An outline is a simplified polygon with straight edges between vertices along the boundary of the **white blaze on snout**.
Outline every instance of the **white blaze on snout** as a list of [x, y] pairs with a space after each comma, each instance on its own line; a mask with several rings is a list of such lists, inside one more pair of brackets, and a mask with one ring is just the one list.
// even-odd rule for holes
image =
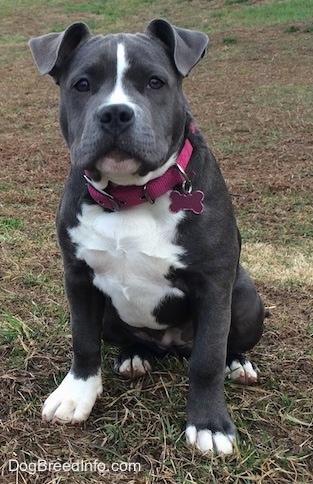
[[127, 94], [125, 90], [123, 81], [125, 74], [128, 69], [130, 65], [126, 57], [125, 47], [121, 42], [117, 46], [117, 73], [116, 82], [114, 88], [107, 101], [106, 104], [124, 104], [131, 105], [132, 109], [134, 106]]

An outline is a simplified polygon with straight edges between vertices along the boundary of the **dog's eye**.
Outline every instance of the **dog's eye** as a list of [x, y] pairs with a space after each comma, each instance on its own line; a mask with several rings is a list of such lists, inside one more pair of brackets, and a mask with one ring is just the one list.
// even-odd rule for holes
[[164, 84], [164, 82], [160, 79], [158, 77], [154, 76], [155, 77], [151, 77], [149, 81], [148, 86], [152, 89], [156, 90], [162, 88]]
[[90, 91], [90, 87], [89, 82], [86, 78], [81, 78], [74, 86], [74, 88], [79, 92], [85, 92]]

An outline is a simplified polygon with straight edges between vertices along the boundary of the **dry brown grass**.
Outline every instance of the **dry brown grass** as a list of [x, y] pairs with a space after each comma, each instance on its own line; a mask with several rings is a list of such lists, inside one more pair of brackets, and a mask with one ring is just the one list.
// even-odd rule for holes
[[254, 279], [265, 280], [269, 283], [281, 286], [290, 285], [301, 285], [313, 287], [313, 255], [310, 251], [310, 243], [306, 254], [304, 248], [283, 246], [279, 245], [273, 245], [266, 243], [259, 242], [257, 243], [248, 243], [243, 246], [243, 262], [248, 268]]

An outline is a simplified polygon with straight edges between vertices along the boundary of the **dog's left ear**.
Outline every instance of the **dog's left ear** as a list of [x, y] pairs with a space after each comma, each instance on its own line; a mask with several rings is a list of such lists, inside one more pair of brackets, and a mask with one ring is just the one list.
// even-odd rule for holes
[[150, 22], [147, 27], [145, 33], [150, 37], [159, 39], [169, 47], [175, 64], [177, 69], [182, 76], [186, 77], [191, 70], [201, 59], [205, 54], [206, 48], [209, 40], [207, 36], [201, 32], [179, 28], [172, 25], [168, 22], [162, 19], [155, 19]]

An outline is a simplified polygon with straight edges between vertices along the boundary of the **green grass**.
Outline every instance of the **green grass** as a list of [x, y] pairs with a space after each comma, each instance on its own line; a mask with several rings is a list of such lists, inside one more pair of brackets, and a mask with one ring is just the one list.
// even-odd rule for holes
[[9, 240], [13, 237], [18, 237], [24, 224], [22, 220], [17, 218], [11, 217], [4, 217], [0, 218], [0, 241]]
[[311, 107], [313, 101], [313, 90], [311, 85], [303, 85], [296, 83], [285, 84], [273, 83], [271, 84], [267, 84], [261, 87], [255, 94], [255, 99], [259, 105], [269, 105], [276, 108], [278, 107], [283, 110], [293, 110], [297, 105], [301, 104], [303, 108], [307, 108], [308, 116], [313, 117], [313, 111]]
[[247, 3], [250, 1], [248, 0], [225, 0], [225, 4], [227, 5], [240, 4]]
[[220, 137], [217, 139], [214, 138], [217, 136], [215, 130], [211, 130], [211, 136], [209, 138], [213, 140], [214, 151], [215, 150], [224, 154], [236, 154], [240, 153], [244, 154], [252, 151], [253, 150], [258, 150], [266, 148], [272, 148], [280, 139], [288, 138], [288, 134], [285, 133], [278, 130], [274, 130], [269, 133], [262, 131], [259, 132], [255, 131], [249, 136], [249, 140], [240, 140], [236, 139], [236, 136], [229, 136]]
[[[259, 5], [255, 3], [251, 4], [244, 0], [227, 0], [221, 3], [221, 7], [213, 9], [206, 8], [206, 21], [203, 23], [203, 7], [194, 8], [190, 0], [181, 0], [178, 4], [174, 1], [134, 0], [92, 0], [79, 2], [58, 0], [20, 0], [13, 2], [2, 0], [1, 11], [3, 17], [9, 17], [19, 10], [23, 11], [32, 8], [34, 12], [48, 9], [52, 16], [53, 12], [66, 14], [74, 20], [78, 20], [88, 15], [87, 21], [92, 29], [110, 28], [114, 30], [124, 22], [127, 26], [127, 18], [133, 18], [136, 25], [138, 15], [143, 18], [166, 17], [174, 22], [177, 15], [177, 5], [179, 5], [179, 10], [183, 15], [184, 26], [210, 32], [215, 32], [226, 29], [263, 27], [296, 22], [311, 22], [306, 28], [308, 33], [312, 31], [313, 6], [311, 0], [283, 0], [263, 3]], [[5, 33], [2, 38], [2, 42], [22, 42], [24, 36], [19, 34], [9, 34]], [[67, 24], [51, 22], [50, 26], [46, 24], [45, 31], [55, 31], [62, 30]], [[125, 29], [132, 31], [132, 23]]]
[[121, 16], [129, 14], [134, 14], [137, 10], [141, 10], [146, 8], [150, 8], [156, 3], [155, 0], [132, 0], [128, 1], [114, 0], [93, 0], [77, 2], [64, 2], [61, 0], [53, 0], [53, 5], [62, 7], [66, 13], [89, 13], [97, 15], [103, 15], [111, 19], [115, 20]]
[[1, 314], [2, 321], [0, 329], [0, 342], [4, 340], [8, 341], [12, 341], [18, 339], [29, 339], [31, 336], [33, 331], [25, 322], [11, 314], [9, 311], [3, 310], [2, 309]]
[[233, 44], [237, 43], [237, 38], [233, 36], [225, 36], [224, 38], [223, 36], [222, 42], [225, 44]]
[[219, 9], [212, 12], [211, 16], [215, 19], [219, 21], [219, 26], [226, 28], [234, 28], [239, 26], [249, 28], [270, 26], [298, 21], [306, 22], [311, 21], [313, 14], [313, 5], [311, 0], [283, 0], [281, 1], [267, 2], [259, 5], [257, 4], [250, 5], [246, 2], [241, 2], [240, 8], [233, 2], [225, 8]]
[[0, 42], [5, 43], [23, 43], [27, 42], [28, 39], [24, 36], [17, 34], [14, 34], [10, 35], [1, 35], [0, 38]]

